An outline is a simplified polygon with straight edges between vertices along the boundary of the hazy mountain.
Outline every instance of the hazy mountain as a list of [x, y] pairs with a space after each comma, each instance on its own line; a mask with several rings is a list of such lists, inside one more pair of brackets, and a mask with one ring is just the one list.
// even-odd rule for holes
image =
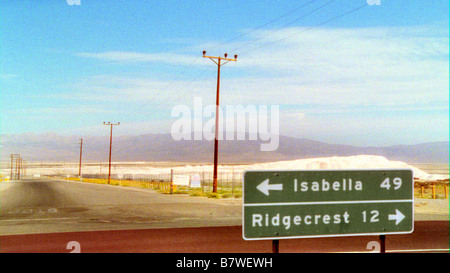
[[[384, 147], [363, 147], [335, 144], [330, 144], [312, 140], [280, 136], [278, 150], [271, 152], [260, 152], [260, 145], [265, 141], [233, 140], [219, 141], [219, 163], [252, 163], [318, 157], [359, 155], [363, 154], [380, 155], [392, 160], [398, 160], [410, 163], [449, 163], [449, 142], [436, 142], [413, 145], [400, 145]], [[114, 136], [113, 141], [113, 161], [169, 161], [200, 162], [213, 163], [213, 141], [199, 140], [189, 140], [175, 141], [170, 134], [147, 134], [138, 136]], [[1, 161], [9, 161], [11, 153], [20, 153], [22, 157], [30, 161], [65, 161], [76, 162], [79, 158], [79, 137], [73, 136], [65, 136], [54, 134], [31, 134], [1, 135]], [[83, 162], [108, 161], [109, 153], [109, 136], [101, 137], [88, 136], [83, 138]]]

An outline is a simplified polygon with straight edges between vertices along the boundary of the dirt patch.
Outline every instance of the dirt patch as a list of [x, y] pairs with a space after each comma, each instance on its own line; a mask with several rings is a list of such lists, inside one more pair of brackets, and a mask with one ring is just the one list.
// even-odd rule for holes
[[414, 203], [414, 209], [415, 213], [432, 214], [436, 214], [449, 215], [449, 199], [427, 199], [415, 198]]

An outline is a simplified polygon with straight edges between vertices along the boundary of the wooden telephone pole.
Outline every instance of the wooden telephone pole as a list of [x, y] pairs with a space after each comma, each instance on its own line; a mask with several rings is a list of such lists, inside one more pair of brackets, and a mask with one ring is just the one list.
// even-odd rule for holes
[[78, 175], [81, 179], [81, 174], [82, 158], [82, 150], [83, 142], [83, 138], [81, 138], [80, 147], [80, 151], [79, 166], [79, 175]]
[[[216, 101], [216, 107], [215, 126], [215, 130], [214, 153], [214, 161], [213, 184], [213, 192], [216, 193], [217, 191], [217, 175], [218, 153], [218, 131], [219, 115], [218, 110], [219, 112], [219, 99], [220, 77], [220, 69], [222, 65], [224, 65], [230, 61], [237, 61], [237, 55], [234, 55], [234, 59], [227, 58], [227, 54], [225, 52], [224, 57], [222, 57], [206, 56], [206, 51], [203, 51], [203, 57], [211, 59], [213, 62], [217, 64], [218, 68], [217, 80]], [[225, 62], [221, 63], [222, 60], [226, 61]]]
[[[11, 154], [11, 167], [10, 165], [11, 171], [10, 176], [10, 180], [13, 180], [13, 175], [15, 176], [15, 179], [20, 179], [20, 164], [19, 164], [21, 161], [20, 154]], [[15, 163], [15, 170], [13, 174], [14, 159], [15, 156], [17, 156]]]
[[111, 163], [112, 145], [112, 134], [113, 126], [120, 125], [120, 122], [119, 122], [116, 124], [114, 124], [110, 122], [107, 123], [105, 122], [102, 123], [105, 125], [111, 126], [110, 135], [110, 142], [109, 159], [109, 167], [108, 180], [108, 184], [110, 184], [111, 174]]

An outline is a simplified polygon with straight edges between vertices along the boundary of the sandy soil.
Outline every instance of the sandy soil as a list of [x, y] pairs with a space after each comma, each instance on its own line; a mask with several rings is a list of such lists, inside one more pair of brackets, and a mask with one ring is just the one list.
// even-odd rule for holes
[[434, 214], [446, 215], [449, 216], [449, 199], [425, 199], [415, 198], [414, 203], [414, 207], [415, 213]]

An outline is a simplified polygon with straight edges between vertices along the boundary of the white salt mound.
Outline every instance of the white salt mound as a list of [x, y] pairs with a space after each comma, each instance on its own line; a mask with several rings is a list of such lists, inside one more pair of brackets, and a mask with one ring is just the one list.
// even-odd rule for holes
[[[449, 175], [441, 175], [429, 174], [417, 168], [400, 161], [392, 161], [382, 156], [374, 155], [356, 155], [358, 156], [312, 158], [264, 163], [260, 163], [247, 165], [220, 165], [218, 168], [219, 174], [227, 173], [237, 177], [242, 174], [245, 170], [296, 170], [329, 169], [336, 170], [345, 169], [413, 169], [414, 177], [422, 180], [429, 181], [433, 181], [441, 179], [448, 179]], [[127, 164], [122, 164], [112, 169], [113, 175], [137, 175], [160, 174], [170, 174], [172, 168], [177, 173], [191, 174], [202, 173], [212, 176], [213, 168], [213, 164], [201, 165], [188, 165], [177, 167], [149, 167], [146, 163], [138, 162], [130, 162]], [[53, 168], [34, 168], [27, 171], [28, 175], [38, 174], [45, 175], [57, 174], [62, 175], [74, 175], [78, 174], [78, 165]], [[88, 165], [83, 167], [83, 174], [108, 174], [108, 167], [91, 166]], [[113, 162], [115, 164], [121, 162]]]
[[389, 160], [384, 157], [375, 155], [357, 155], [359, 156], [337, 157], [316, 158], [308, 159], [302, 159], [289, 161], [285, 161], [266, 163], [250, 165], [247, 169], [288, 169], [286, 170], [295, 169], [337, 169], [335, 170], [344, 169], [412, 169], [414, 177], [423, 180], [430, 180], [445, 179], [449, 176], [441, 175], [432, 175], [425, 172], [404, 162], [398, 161], [393, 161]]
[[[414, 177], [419, 179], [428, 181], [449, 178], [445, 175], [433, 175], [425, 172], [404, 162], [398, 161], [392, 161], [382, 156], [374, 155], [358, 155], [356, 156], [315, 158], [273, 162], [247, 165], [219, 166], [219, 172], [230, 171], [236, 172], [248, 170], [299, 170], [322, 169], [332, 169], [334, 170], [345, 169], [412, 169]], [[177, 171], [194, 172], [208, 171], [212, 169], [212, 165], [208, 165], [204, 166], [187, 166], [172, 168]]]

